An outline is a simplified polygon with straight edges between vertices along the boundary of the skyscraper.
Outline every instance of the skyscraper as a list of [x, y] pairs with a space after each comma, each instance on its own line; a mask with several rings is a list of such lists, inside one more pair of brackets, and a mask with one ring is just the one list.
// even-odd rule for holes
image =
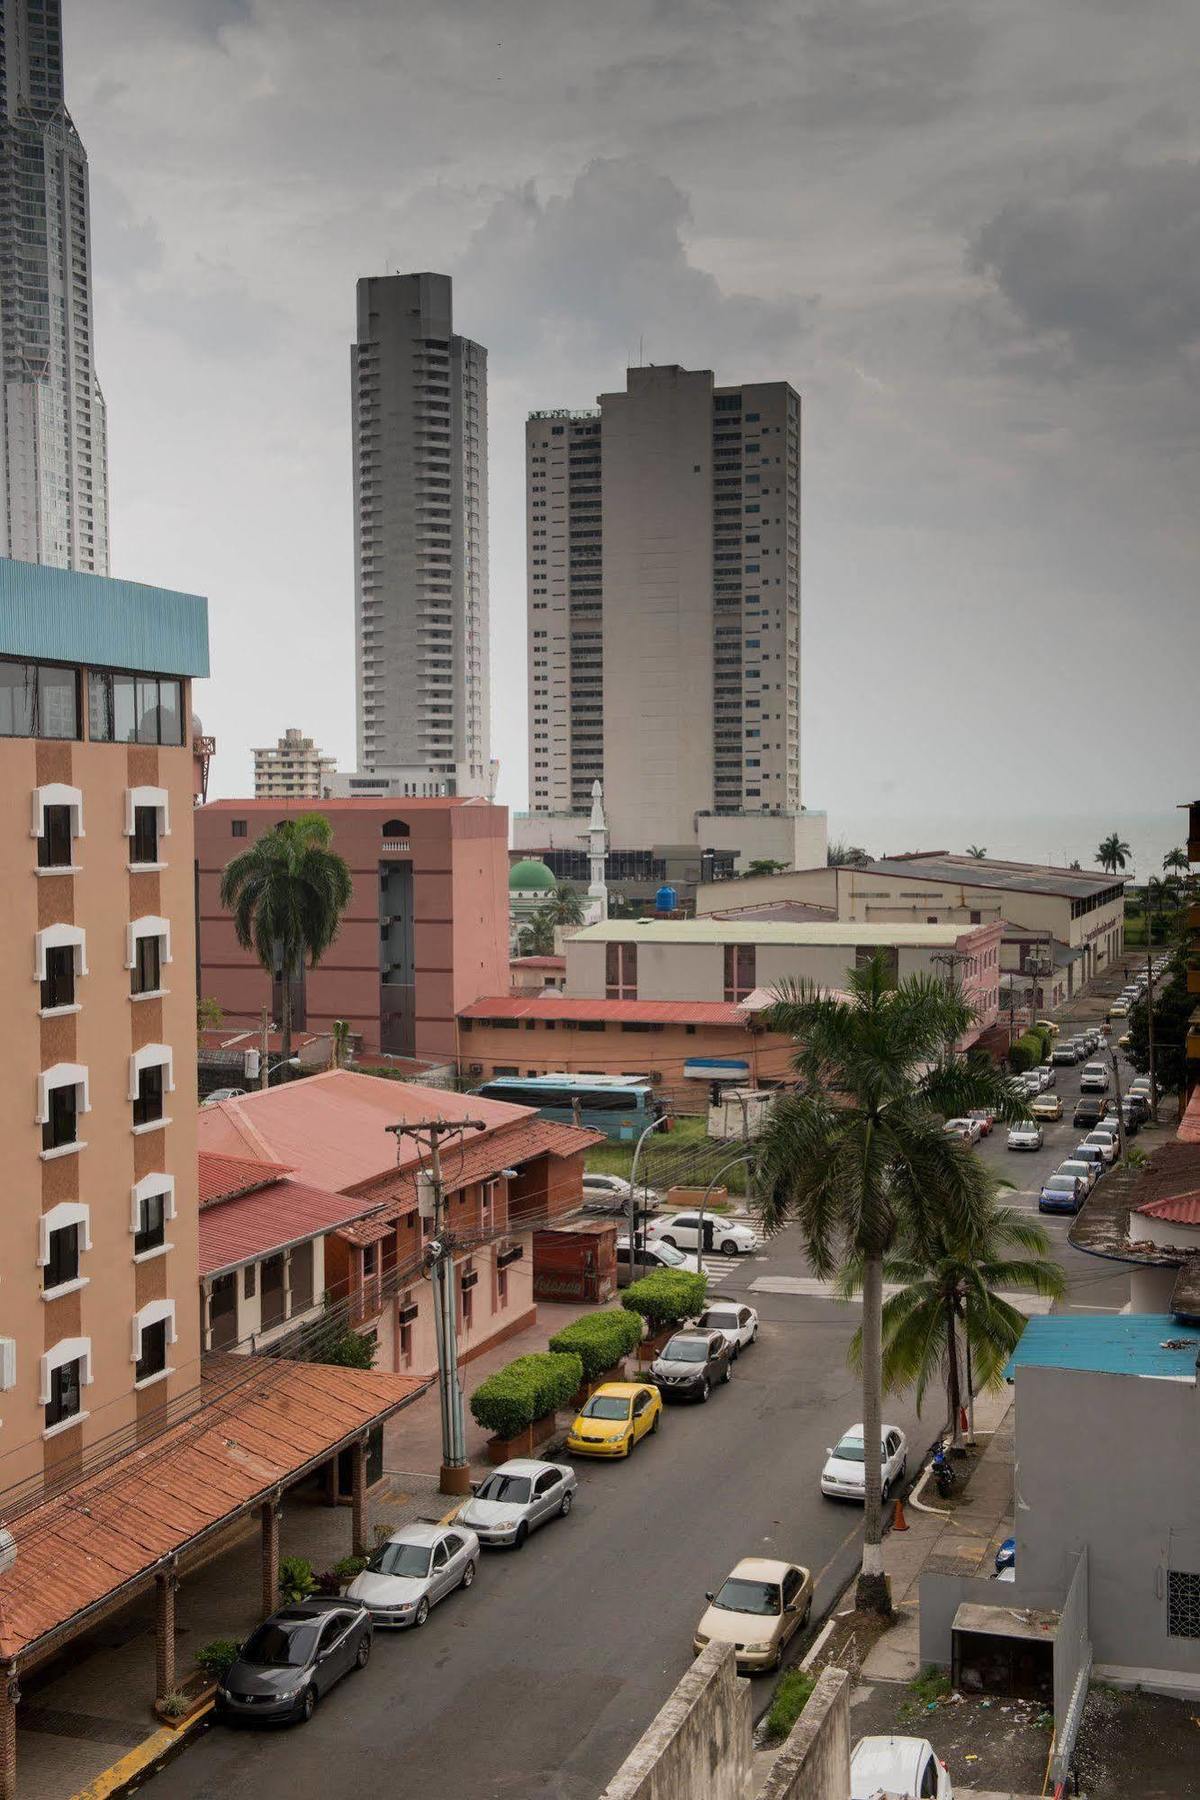
[[64, 103], [61, 0], [0, 0], [0, 357], [3, 367], [3, 428], [0, 432], [0, 474], [4, 503], [0, 520], [0, 553], [22, 560], [105, 574], [109, 565], [105, 407], [94, 365], [88, 174], [86, 153]]
[[549, 828], [554, 818], [585, 820], [593, 783], [601, 779], [613, 851], [643, 853], [649, 880], [658, 865], [710, 851], [728, 864], [739, 854], [794, 860], [804, 833], [800, 787], [800, 398], [786, 381], [718, 388], [711, 373], [669, 366], [630, 368], [625, 392], [601, 395], [597, 411], [534, 413], [527, 423], [528, 638], [531, 812], [518, 823], [517, 844], [543, 851], [566, 847], [571, 827]]
[[357, 285], [357, 340], [352, 350], [352, 415], [356, 539], [357, 755], [359, 772], [387, 778], [394, 794], [490, 794], [495, 778], [489, 758], [487, 420], [486, 349], [453, 333], [451, 279], [431, 272], [361, 279]]

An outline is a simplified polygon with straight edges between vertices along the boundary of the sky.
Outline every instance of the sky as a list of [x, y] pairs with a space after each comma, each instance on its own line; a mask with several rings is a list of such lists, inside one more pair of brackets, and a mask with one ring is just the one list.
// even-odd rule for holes
[[212, 793], [250, 792], [250, 749], [297, 725], [353, 767], [353, 592], [349, 380], [355, 280], [363, 274], [433, 268], [453, 275], [456, 329], [489, 348], [493, 751], [501, 760], [500, 800], [526, 801], [523, 418], [533, 408], [592, 405], [637, 359], [713, 369], [722, 383], [786, 377], [803, 395], [802, 797], [843, 837], [895, 828], [893, 850], [950, 818], [1017, 842], [1024, 816], [1097, 815], [1119, 829], [1195, 796], [1200, 625], [1200, 6], [1180, 0], [474, 0], [63, 0], [68, 102], [90, 155], [98, 371], [108, 404], [113, 573], [208, 595], [214, 671], [196, 703], [218, 746]]

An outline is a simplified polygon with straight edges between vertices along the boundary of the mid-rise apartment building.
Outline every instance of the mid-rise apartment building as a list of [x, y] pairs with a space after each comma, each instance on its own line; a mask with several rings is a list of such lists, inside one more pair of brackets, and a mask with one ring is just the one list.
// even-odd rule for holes
[[357, 337], [351, 355], [355, 532], [357, 761], [360, 774], [388, 777], [399, 795], [491, 794], [488, 655], [487, 351], [453, 331], [451, 280], [439, 274], [417, 273], [360, 279], [357, 286]]
[[256, 798], [320, 798], [329, 791], [329, 779], [336, 770], [336, 758], [323, 754], [312, 738], [304, 736], [298, 728], [287, 728], [276, 745], [253, 749]]
[[87, 155], [65, 105], [61, 0], [0, 0], [0, 359], [3, 379], [0, 459], [0, 554], [28, 561], [104, 574], [109, 564], [106, 425], [104, 403], [95, 372]]
[[668, 366], [630, 368], [625, 392], [601, 395], [598, 411], [534, 413], [527, 422], [528, 646], [530, 730], [530, 813], [519, 821], [517, 846], [543, 853], [565, 848], [599, 778], [614, 852], [711, 851], [722, 863], [764, 854], [792, 863], [800, 812], [800, 396], [785, 382], [718, 387], [711, 372]]
[[0, 1000], [5, 1021], [6, 1073], [0, 1088], [0, 1136], [5, 1146], [5, 1200], [0, 1215], [0, 1488], [77, 1476], [90, 1452], [160, 1427], [168, 1404], [198, 1381], [194, 908], [193, 904], [191, 682], [208, 673], [207, 603], [193, 596], [3, 559], [0, 564], [0, 833], [7, 882], [6, 927], [0, 947]]

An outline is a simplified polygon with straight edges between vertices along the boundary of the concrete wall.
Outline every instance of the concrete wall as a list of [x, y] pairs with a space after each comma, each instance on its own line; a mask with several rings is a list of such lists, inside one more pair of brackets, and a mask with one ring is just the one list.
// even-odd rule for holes
[[[470, 1082], [492, 1078], [498, 1071], [515, 1070], [523, 1076], [556, 1072], [660, 1075], [656, 1086], [671, 1091], [676, 1111], [703, 1113], [708, 1108], [709, 1086], [705, 1080], [684, 1076], [684, 1063], [689, 1059], [711, 1057], [742, 1059], [747, 1064], [747, 1086], [761, 1080], [778, 1081], [792, 1076], [792, 1039], [777, 1033], [751, 1032], [744, 1026], [695, 1026], [690, 1034], [686, 1024], [666, 1024], [652, 1031], [625, 1032], [619, 1023], [607, 1023], [601, 1031], [572, 1029], [559, 1020], [550, 1031], [545, 1021], [520, 1021], [516, 1031], [478, 1019], [459, 1021], [459, 1068]], [[477, 1067], [483, 1071], [479, 1076], [468, 1073]]]
[[734, 1646], [711, 1643], [697, 1658], [602, 1794], [601, 1800], [736, 1800], [747, 1800], [752, 1770], [751, 1699], [749, 1683], [736, 1675]]
[[948, 1669], [951, 1663], [951, 1627], [959, 1605], [965, 1602], [981, 1606], [1030, 1607], [1038, 1609], [1057, 1609], [1062, 1605], [1069, 1572], [1065, 1560], [1062, 1579], [1038, 1586], [1020, 1574], [1019, 1562], [1017, 1582], [1000, 1584], [987, 1576], [926, 1573], [920, 1577], [919, 1623], [920, 1663]]
[[785, 873], [703, 883], [696, 888], [696, 916], [704, 916], [736, 906], [755, 906], [791, 901], [837, 908], [837, 872], [823, 865], [823, 854], [813, 862], [822, 866], [807, 867], [801, 864]]
[[845, 1800], [850, 1791], [850, 1733], [849, 1700], [851, 1683], [848, 1671], [828, 1666], [822, 1673], [808, 1701], [775, 1762], [758, 1800]]

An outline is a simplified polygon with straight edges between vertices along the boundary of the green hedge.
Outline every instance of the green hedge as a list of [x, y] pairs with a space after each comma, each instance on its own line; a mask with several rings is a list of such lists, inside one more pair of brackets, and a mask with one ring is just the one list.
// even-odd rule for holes
[[680, 1322], [699, 1313], [705, 1306], [707, 1284], [703, 1274], [679, 1269], [660, 1269], [630, 1285], [622, 1297], [622, 1306], [627, 1310], [641, 1315], [652, 1332]]
[[623, 1308], [615, 1308], [583, 1316], [557, 1333], [549, 1341], [550, 1351], [577, 1354], [582, 1362], [584, 1379], [590, 1381], [618, 1362], [635, 1348], [641, 1337], [641, 1327], [637, 1316]]
[[583, 1380], [583, 1364], [580, 1355], [542, 1352], [519, 1357], [485, 1379], [469, 1398], [470, 1410], [477, 1423], [501, 1438], [513, 1438], [534, 1421], [551, 1413], [568, 1402]]
[[1014, 1072], [1021, 1073], [1040, 1064], [1045, 1059], [1041, 1035], [1027, 1032], [1017, 1039], [1008, 1052], [1009, 1065]]

